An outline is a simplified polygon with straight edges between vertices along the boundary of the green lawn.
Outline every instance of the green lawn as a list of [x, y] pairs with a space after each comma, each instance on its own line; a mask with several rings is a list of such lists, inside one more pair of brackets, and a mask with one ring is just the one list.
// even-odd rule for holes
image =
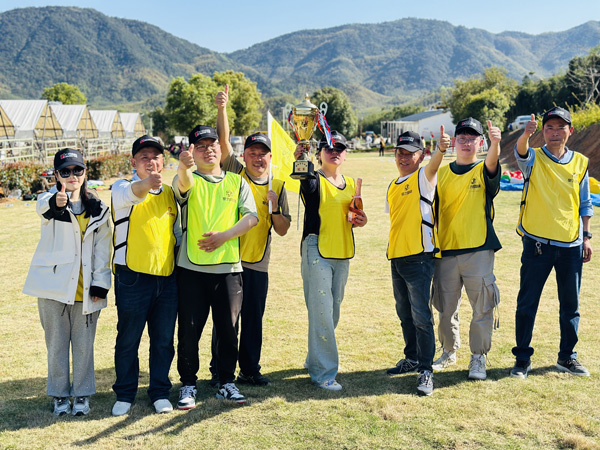
[[[385, 257], [389, 220], [383, 209], [386, 188], [397, 173], [392, 156], [351, 155], [343, 168], [347, 175], [363, 178], [363, 198], [370, 223], [355, 232], [357, 252], [351, 267], [337, 335], [341, 368], [338, 380], [345, 388], [338, 394], [313, 388], [303, 364], [307, 342], [307, 316], [302, 291], [299, 250], [301, 230], [297, 230], [297, 195], [289, 193], [294, 222], [287, 237], [274, 236], [262, 362], [264, 373], [274, 381], [268, 388], [242, 388], [249, 401], [242, 408], [217, 401], [214, 389], [208, 388], [209, 331], [202, 336], [198, 406], [193, 410], [158, 416], [154, 413], [144, 388], [148, 385], [147, 338], [141, 345], [140, 391], [130, 416], [116, 418], [109, 415], [115, 398], [110, 387], [114, 381], [113, 353], [116, 330], [116, 313], [112, 290], [108, 307], [100, 315], [95, 349], [98, 392], [92, 399], [90, 416], [53, 418], [46, 393], [46, 351], [35, 300], [20, 293], [40, 233], [34, 202], [0, 203], [0, 386], [0, 449], [75, 448], [181, 449], [188, 448], [434, 448], [439, 449], [600, 448], [600, 320], [596, 290], [600, 282], [596, 256], [585, 266], [581, 296], [580, 360], [592, 371], [591, 378], [575, 378], [554, 370], [559, 340], [557, 295], [554, 280], [549, 280], [542, 300], [534, 334], [533, 370], [526, 381], [508, 378], [513, 362], [515, 300], [519, 283], [520, 240], [514, 231], [521, 193], [501, 191], [496, 201], [496, 227], [504, 248], [496, 254], [496, 273], [501, 296], [499, 329], [495, 331], [486, 382], [467, 381], [469, 305], [466, 300], [461, 308], [463, 346], [459, 351], [458, 365], [435, 375], [435, 393], [426, 399], [415, 395], [416, 378], [414, 374], [389, 379], [384, 370], [402, 357], [403, 341], [392, 294], [389, 264]], [[170, 401], [176, 402], [179, 384], [174, 363], [170, 373], [174, 386]], [[111, 192], [103, 191], [101, 195], [108, 203]], [[167, 171], [166, 176], [171, 179], [175, 171]], [[592, 231], [599, 229], [593, 220]]]

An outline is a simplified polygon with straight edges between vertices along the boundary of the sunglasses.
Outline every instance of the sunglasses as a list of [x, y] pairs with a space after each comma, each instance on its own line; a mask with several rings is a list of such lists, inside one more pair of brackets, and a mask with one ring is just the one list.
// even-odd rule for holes
[[323, 149], [325, 152], [330, 153], [336, 152], [337, 153], [341, 153], [346, 150], [345, 148], [341, 147], [328, 147], [327, 146], [323, 147]]
[[58, 170], [59, 175], [63, 178], [69, 178], [72, 174], [76, 176], [77, 177], [82, 176], [84, 173], [85, 169], [80, 167], [79, 167], [71, 169], [67, 168]]

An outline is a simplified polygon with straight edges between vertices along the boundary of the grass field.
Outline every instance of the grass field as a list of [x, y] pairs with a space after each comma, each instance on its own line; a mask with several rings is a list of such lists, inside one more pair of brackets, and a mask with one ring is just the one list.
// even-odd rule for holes
[[[461, 309], [463, 347], [459, 351], [458, 365], [435, 375], [435, 393], [427, 399], [415, 396], [416, 375], [389, 378], [384, 371], [402, 357], [403, 341], [392, 294], [389, 263], [385, 257], [389, 220], [383, 209], [386, 188], [397, 172], [392, 156], [351, 155], [343, 168], [347, 175], [363, 178], [363, 198], [370, 223], [355, 231], [356, 255], [352, 262], [337, 335], [341, 368], [338, 380], [345, 388], [337, 394], [313, 388], [303, 364], [307, 343], [307, 315], [302, 292], [299, 249], [301, 230], [297, 230], [297, 195], [289, 193], [294, 222], [287, 237], [274, 236], [262, 362], [263, 372], [273, 380], [267, 388], [243, 388], [249, 402], [240, 408], [215, 400], [215, 390], [208, 387], [209, 331], [201, 338], [201, 368], [196, 410], [156, 416], [145, 391], [148, 382], [147, 339], [141, 345], [140, 391], [129, 416], [114, 418], [110, 413], [115, 398], [110, 386], [114, 381], [113, 352], [116, 333], [116, 313], [112, 290], [109, 295], [109, 306], [99, 318], [95, 350], [98, 393], [92, 397], [90, 416], [53, 418], [45, 388], [47, 371], [45, 345], [35, 300], [20, 293], [39, 235], [39, 222], [33, 202], [0, 203], [0, 433], [0, 449], [90, 448], [94, 449], [293, 448], [364, 448], [507, 449], [600, 448], [600, 320], [597, 290], [600, 285], [599, 252], [584, 269], [581, 303], [580, 341], [577, 347], [581, 360], [592, 373], [591, 378], [577, 378], [555, 371], [559, 339], [557, 295], [553, 275], [546, 286], [534, 330], [533, 370], [527, 380], [514, 380], [507, 376], [513, 361], [515, 299], [518, 291], [521, 244], [515, 231], [520, 193], [502, 191], [496, 199], [496, 227], [504, 248], [496, 254], [496, 274], [501, 296], [499, 329], [495, 331], [486, 381], [467, 381], [469, 302], [465, 300]], [[176, 402], [179, 387], [176, 369], [173, 363], [171, 402]], [[108, 203], [111, 192], [103, 191], [100, 196]], [[592, 222], [592, 232], [598, 230], [597, 220]]]

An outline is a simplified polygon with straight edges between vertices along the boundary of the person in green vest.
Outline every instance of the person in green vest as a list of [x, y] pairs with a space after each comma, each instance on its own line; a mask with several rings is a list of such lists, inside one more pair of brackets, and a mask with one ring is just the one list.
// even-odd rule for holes
[[495, 252], [502, 248], [493, 226], [494, 211], [493, 200], [499, 191], [501, 172], [499, 161], [501, 132], [488, 121], [488, 132], [491, 143], [485, 160], [479, 160], [477, 156], [484, 143], [483, 128], [479, 121], [470, 117], [458, 122], [455, 130], [456, 160], [439, 169], [436, 202], [438, 233], [442, 258], [435, 262], [432, 295], [432, 303], [439, 312], [438, 331], [443, 353], [433, 364], [434, 370], [441, 370], [456, 362], [456, 351], [460, 347], [459, 318], [458, 314], [463, 286], [473, 310], [469, 333], [469, 341], [471, 353], [468, 378], [475, 380], [486, 380], [486, 356], [491, 348], [494, 325], [494, 314], [500, 299], [493, 272]]
[[511, 351], [517, 360], [510, 373], [511, 377], [525, 379], [531, 369], [531, 357], [534, 352], [531, 343], [534, 324], [543, 288], [553, 267], [555, 271], [559, 305], [560, 345], [556, 367], [559, 371], [578, 376], [590, 376], [590, 372], [578, 360], [574, 348], [578, 340], [578, 328], [580, 316], [578, 308], [583, 264], [591, 260], [592, 254], [590, 220], [593, 215], [588, 172], [589, 161], [587, 157], [568, 148], [566, 144], [573, 131], [570, 112], [557, 106], [543, 114], [542, 131], [545, 143], [543, 147], [534, 149], [529, 146], [529, 139], [538, 126], [534, 113], [515, 145], [515, 155], [525, 180], [517, 233], [522, 236], [523, 250], [521, 258], [520, 287], [517, 302], [515, 327], [516, 345]]
[[392, 282], [397, 314], [400, 320], [405, 343], [404, 358], [386, 372], [391, 376], [418, 371], [417, 394], [427, 396], [433, 393], [433, 374], [432, 364], [435, 353], [435, 338], [432, 315], [430, 306], [431, 284], [434, 268], [434, 258], [439, 256], [438, 241], [434, 226], [433, 203], [437, 181], [437, 173], [451, 139], [441, 126], [438, 149], [425, 167], [418, 169], [424, 158], [424, 147], [419, 134], [409, 131], [401, 134], [399, 142], [395, 150], [395, 159], [399, 177], [389, 185], [386, 198], [386, 210], [390, 215], [390, 229], [387, 256], [391, 264]]
[[219, 381], [217, 397], [240, 404], [246, 401], [234, 383], [238, 354], [237, 324], [242, 304], [242, 273], [240, 245], [240, 237], [258, 224], [258, 218], [255, 202], [249, 184], [238, 174], [221, 170], [221, 150], [216, 131], [213, 127], [198, 125], [189, 134], [190, 149], [180, 153], [178, 172], [173, 181], [173, 190], [181, 207], [183, 232], [181, 249], [177, 257], [178, 275], [178, 329], [177, 366], [182, 384], [178, 406], [179, 410], [195, 408], [197, 372], [199, 368], [198, 343], [211, 309], [217, 343], [217, 366]]
[[114, 358], [116, 378], [113, 388], [117, 398], [112, 410], [113, 416], [120, 416], [128, 413], [137, 394], [139, 374], [139, 363], [138, 352], [142, 335], [147, 323], [150, 342], [150, 377], [148, 395], [157, 413], [168, 413], [173, 409], [169, 399], [170, 387], [169, 372], [174, 355], [174, 333], [178, 306], [175, 266], [176, 247], [181, 238], [181, 230], [177, 204], [172, 188], [163, 182], [164, 148], [158, 139], [144, 134], [133, 143], [131, 163], [136, 172], [131, 179], [122, 179], [115, 182], [111, 189], [114, 236], [113, 270], [115, 275], [115, 293], [117, 312], [117, 333]]
[[[229, 140], [229, 127], [226, 108], [228, 102], [229, 86], [218, 93], [216, 99], [218, 109], [217, 128], [221, 150], [221, 162], [223, 170], [240, 174], [251, 188], [256, 205], [259, 218], [259, 224], [247, 233], [240, 237], [243, 288], [243, 299], [240, 319], [239, 360], [240, 373], [237, 378], [237, 383], [265, 386], [271, 381], [261, 373], [260, 359], [261, 355], [263, 331], [262, 324], [268, 290], [268, 271], [271, 249], [271, 228], [280, 236], [285, 236], [290, 226], [291, 221], [284, 182], [278, 179], [271, 179], [272, 189], [269, 189], [269, 166], [271, 162], [271, 142], [268, 136], [261, 133], [254, 133], [246, 138], [243, 156], [245, 166], [236, 158]], [[211, 363], [212, 380], [211, 384], [215, 385], [219, 382], [216, 366], [216, 340], [213, 332], [213, 357]]]

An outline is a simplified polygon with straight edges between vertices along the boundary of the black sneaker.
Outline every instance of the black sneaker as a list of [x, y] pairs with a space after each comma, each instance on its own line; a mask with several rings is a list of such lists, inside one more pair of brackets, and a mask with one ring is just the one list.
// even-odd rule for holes
[[211, 376], [211, 378], [208, 382], [209, 386], [215, 388], [219, 387], [220, 383], [218, 375], [213, 373]]
[[243, 384], [248, 384], [258, 386], [267, 386], [270, 382], [270, 380], [259, 372], [254, 375], [245, 375], [240, 372], [237, 378], [237, 382]]
[[238, 404], [242, 404], [246, 402], [246, 398], [241, 394], [237, 388], [234, 383], [227, 383], [222, 385], [216, 395], [217, 399], [222, 399], [234, 402]]
[[515, 378], [524, 379], [528, 377], [528, 373], [532, 368], [530, 360], [524, 361], [520, 360], [516, 360], [514, 367], [510, 370], [510, 377]]
[[418, 395], [423, 396], [430, 396], [433, 392], [433, 373], [427, 370], [424, 370], [419, 373], [418, 380], [417, 391]]
[[564, 361], [558, 360], [556, 366], [559, 371], [569, 373], [573, 375], [580, 376], [584, 376], [589, 377], [590, 373], [584, 366], [579, 363], [577, 359], [569, 359]]
[[403, 359], [398, 362], [396, 366], [392, 368], [386, 370], [386, 373], [391, 376], [407, 373], [416, 372], [418, 367], [418, 362], [407, 359]]

